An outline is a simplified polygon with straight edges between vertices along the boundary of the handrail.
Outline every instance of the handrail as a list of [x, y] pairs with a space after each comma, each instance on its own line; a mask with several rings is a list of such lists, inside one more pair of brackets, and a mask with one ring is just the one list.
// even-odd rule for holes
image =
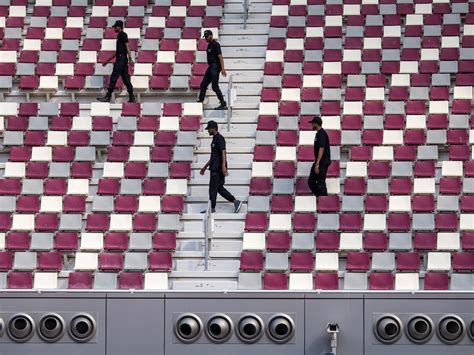
[[227, 124], [227, 130], [229, 133], [230, 129], [230, 123], [232, 115], [232, 108], [234, 99], [233, 86], [233, 75], [229, 75], [228, 86], [228, 95], [227, 93], [228, 101], [228, 105]]
[[212, 233], [212, 229], [210, 225], [211, 209], [211, 203], [209, 200], [207, 206], [204, 216], [203, 223], [204, 241], [204, 245], [205, 263], [204, 265], [205, 271], [208, 271], [209, 257], [209, 241], [210, 235], [208, 234]]
[[244, 17], [244, 29], [247, 29], [247, 24], [248, 16], [249, 12], [250, 2], [249, 0], [245, 0], [243, 1]]

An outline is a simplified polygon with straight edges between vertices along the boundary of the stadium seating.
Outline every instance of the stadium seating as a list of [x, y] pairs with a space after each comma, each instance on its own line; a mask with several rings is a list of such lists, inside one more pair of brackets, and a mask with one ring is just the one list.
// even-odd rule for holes
[[191, 173], [191, 163], [202, 113], [202, 105], [197, 103], [176, 104], [132, 103], [115, 104], [43, 103], [0, 103], [0, 116], [2, 116], [4, 147], [9, 150], [9, 159], [4, 165], [0, 182], [0, 256], [1, 288], [44, 288], [145, 289], [168, 288], [167, 274], [172, 268], [172, 253], [176, 246], [176, 234], [180, 229], [180, 215], [184, 209], [184, 198], [187, 194], [187, 182]]
[[[234, 123], [256, 123], [257, 130], [250, 175], [250, 191], [243, 238], [225, 244], [232, 249], [210, 254], [235, 261], [211, 264], [235, 283], [236, 273], [229, 271], [240, 258], [239, 289], [292, 290], [460, 290], [473, 287], [474, 259], [474, 119], [473, 110], [474, 64], [474, 3], [463, 1], [363, 1], [273, 0], [258, 117], [238, 114]], [[184, 212], [192, 164], [209, 153], [203, 148], [197, 160], [194, 151], [203, 117], [202, 106], [193, 103], [141, 104], [81, 104], [75, 96], [95, 94], [106, 86], [113, 65], [101, 66], [114, 50], [115, 34], [109, 25], [123, 18], [136, 62], [130, 67], [136, 92], [155, 95], [197, 89], [206, 68], [205, 42], [200, 38], [204, 28], [211, 28], [218, 36], [224, 4], [223, 0], [98, 0], [92, 5], [83, 0], [8, 0], [0, 5], [0, 93], [6, 98], [0, 105], [0, 130], [8, 160], [0, 166], [0, 288], [105, 289], [168, 289], [168, 274], [177, 264], [173, 257], [178, 232], [185, 232], [179, 215]], [[313, 133], [309, 121], [315, 113], [321, 116], [331, 141], [332, 162], [327, 179], [329, 196], [312, 197], [306, 182], [313, 159]], [[183, 279], [201, 266], [201, 250], [184, 250]], [[256, 60], [249, 76], [258, 77]], [[244, 181], [239, 171], [229, 181]], [[239, 107], [252, 108], [254, 102], [241, 102]], [[196, 272], [200, 284], [207, 272]], [[244, 64], [234, 61], [234, 72]]]
[[[6, 94], [27, 94], [54, 95], [59, 93], [68, 95], [89, 94], [102, 90], [107, 85], [112, 69], [112, 63], [103, 68], [102, 64], [115, 52], [115, 33], [111, 25], [118, 19], [124, 20], [131, 49], [134, 53], [135, 63], [130, 65], [133, 85], [138, 93], [170, 90], [187, 90], [197, 88], [206, 68], [206, 44], [202, 37], [202, 28], [212, 28], [218, 37], [223, 0], [156, 1], [156, 6], [140, 0], [110, 0], [96, 1], [92, 7], [84, 0], [47, 1], [38, 0], [32, 4], [27, 1], [16, 1], [9, 6], [0, 6], [0, 36], [3, 40], [0, 56], [0, 91]], [[119, 91], [125, 87], [120, 78], [117, 86]]]
[[[434, 290], [463, 289], [466, 273], [474, 272], [474, 255], [471, 244], [474, 225], [473, 203], [474, 171], [473, 131], [474, 41], [472, 3], [460, 2], [335, 2], [274, 0], [273, 4], [250, 187], [250, 195], [240, 262], [239, 288], [244, 289], [283, 289]], [[307, 185], [307, 177], [314, 159], [313, 146], [314, 135], [309, 122], [314, 114], [320, 115], [330, 138], [332, 162], [327, 173], [328, 196], [314, 198]]]

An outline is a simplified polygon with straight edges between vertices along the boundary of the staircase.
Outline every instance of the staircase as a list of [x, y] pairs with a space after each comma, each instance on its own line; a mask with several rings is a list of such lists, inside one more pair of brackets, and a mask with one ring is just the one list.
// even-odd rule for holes
[[229, 175], [226, 179], [226, 188], [238, 199], [245, 202], [239, 214], [233, 213], [233, 206], [218, 195], [217, 212], [212, 215], [212, 237], [209, 243], [209, 268], [205, 271], [203, 220], [205, 215], [200, 212], [207, 208], [209, 172], [201, 177], [199, 170], [209, 160], [211, 138], [205, 130], [199, 133], [188, 194], [184, 213], [181, 219], [182, 229], [178, 235], [173, 270], [170, 274], [171, 288], [179, 290], [195, 290], [199, 289], [214, 290], [236, 289], [239, 266], [239, 256], [241, 251], [250, 181], [261, 89], [263, 84], [263, 74], [271, 11], [271, 0], [252, 1], [245, 30], [242, 0], [227, 0], [218, 39], [222, 48], [227, 74], [226, 78], [221, 77], [220, 86], [227, 101], [230, 101], [227, 96], [229, 77], [233, 77], [233, 87], [237, 92], [237, 99], [234, 104], [229, 129], [227, 125], [227, 112], [212, 110], [219, 102], [212, 91], [208, 91], [208, 101], [205, 105], [202, 126], [212, 119], [218, 123], [221, 134], [226, 138]]

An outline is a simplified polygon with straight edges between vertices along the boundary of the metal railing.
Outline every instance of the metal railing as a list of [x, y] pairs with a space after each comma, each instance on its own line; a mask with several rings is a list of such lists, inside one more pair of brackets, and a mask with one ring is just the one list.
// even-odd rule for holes
[[208, 271], [209, 261], [209, 240], [212, 236], [211, 215], [211, 203], [209, 200], [207, 206], [204, 216], [203, 222], [204, 242], [204, 247], [205, 261], [204, 265], [205, 271]]
[[236, 100], [237, 96], [236, 92], [233, 86], [233, 75], [229, 75], [228, 86], [227, 94], [228, 102], [227, 123], [227, 130], [229, 133], [230, 129], [230, 124], [232, 116], [232, 109]]
[[247, 22], [249, 13], [250, 1], [251, 0], [245, 0], [243, 1], [244, 19], [244, 29], [248, 28], [247, 27]]

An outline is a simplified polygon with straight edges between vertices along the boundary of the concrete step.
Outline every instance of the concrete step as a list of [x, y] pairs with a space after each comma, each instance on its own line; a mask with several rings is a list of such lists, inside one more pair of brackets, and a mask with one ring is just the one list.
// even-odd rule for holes
[[[228, 203], [229, 208], [227, 213], [218, 213], [212, 214], [212, 220], [215, 222], [223, 220], [229, 221], [230, 220], [238, 221], [241, 220], [245, 220], [245, 215], [239, 212], [240, 213], [234, 213], [233, 211], [234, 209], [232, 204]], [[190, 220], [198, 220], [202, 221], [204, 217], [204, 214], [200, 213], [186, 213], [182, 215], [181, 220], [185, 221]]]
[[[209, 260], [209, 271], [220, 272], [238, 272], [240, 264], [238, 260]], [[176, 260], [176, 266], [175, 271], [187, 271], [187, 272], [191, 271], [195, 272], [204, 271], [204, 259], [185, 259], [183, 260]]]
[[204, 233], [202, 232], [197, 231], [195, 232], [191, 232], [179, 231], [177, 235], [177, 242], [178, 240], [195, 239], [203, 239], [204, 237]]
[[[231, 169], [233, 170], [229, 170], [229, 174], [226, 178], [226, 183], [230, 183], [231, 181], [240, 182], [245, 181], [250, 179], [251, 175], [251, 169], [245, 170], [235, 170]], [[200, 175], [200, 169], [192, 169], [191, 174], [191, 179], [189, 183], [190, 185], [195, 184], [206, 184], [209, 180], [209, 173], [203, 174], [205, 175]]]
[[238, 252], [237, 256], [233, 256], [238, 258], [242, 249], [242, 241], [240, 240], [235, 241], [231, 240], [217, 240], [213, 238], [210, 244], [211, 252], [216, 252], [214, 253], [223, 252]]
[[[247, 97], [256, 96], [260, 98], [261, 92], [263, 85], [258, 83], [245, 83], [239, 82], [237, 83], [233, 82], [233, 87], [237, 92], [238, 98], [242, 97], [247, 98]], [[224, 96], [227, 96], [228, 86], [228, 81], [224, 82], [221, 82], [220, 85], [221, 90], [224, 94]], [[208, 89], [207, 94], [207, 98], [214, 98], [217, 103], [217, 98], [214, 92]]]
[[[257, 4], [272, 3], [272, 0], [251, 0], [251, 4]], [[224, 3], [226, 4], [230, 4], [241, 3], [241, 0], [228, 0]]]
[[[260, 98], [257, 96], [246, 96], [240, 95], [239, 91], [237, 91], [237, 99], [232, 107], [233, 110], [246, 109], [258, 110], [260, 103]], [[206, 109], [208, 107], [214, 108], [219, 105], [219, 101], [215, 95], [208, 96], [207, 104], [205, 104]], [[223, 91], [225, 100], [227, 98], [227, 92]]]
[[[232, 154], [227, 157], [228, 168], [230, 169], [234, 168], [237, 169], [237, 164], [244, 164], [243, 167], [239, 167], [238, 169], [250, 169], [253, 161], [253, 154], [249, 153], [247, 154]], [[191, 165], [193, 169], [202, 167], [209, 159], [209, 154], [198, 154], [195, 163]], [[196, 167], [194, 164], [197, 164]]]
[[[272, 8], [272, 4], [270, 3], [266, 3], [264, 4], [261, 3], [257, 4], [250, 4], [249, 11], [249, 15], [255, 14], [259, 14], [263, 13], [267, 14], [271, 14]], [[235, 13], [238, 14], [242, 14], [244, 10], [243, 7], [243, 3], [231, 3], [225, 5], [225, 13], [226, 15]]]
[[[260, 58], [242, 58], [238, 59], [234, 58], [228, 59], [230, 58], [226, 58], [225, 61], [226, 70], [232, 71], [241, 70], [263, 70], [264, 68], [264, 62], [265, 61]], [[244, 45], [244, 43], [241, 44]]]
[[231, 35], [226, 35], [220, 36], [220, 42], [223, 46], [246, 47], [251, 46], [255, 46], [266, 47], [268, 40], [268, 35], [235, 35], [237, 34]]
[[241, 245], [240, 248], [241, 249], [234, 251], [216, 251], [210, 250], [209, 255], [210, 258], [217, 259], [228, 259], [232, 258], [239, 259], [242, 247]]
[[[253, 148], [255, 144], [255, 139], [251, 138], [226, 138], [226, 148], [229, 152], [231, 149], [235, 149], [251, 147]], [[199, 138], [198, 149], [195, 151], [199, 154], [204, 153], [211, 153], [211, 146], [212, 138]]]
[[[192, 200], [187, 200], [185, 213], [200, 213], [207, 208], [208, 200], [208, 196], [198, 196], [191, 199]], [[218, 198], [216, 209], [216, 214], [233, 214], [234, 209], [233, 205], [222, 198]], [[238, 215], [247, 214], [247, 201], [242, 201], [244, 202]], [[226, 187], [230, 190], [234, 190], [234, 187], [230, 187], [228, 183]]]
[[230, 58], [258, 58], [264, 61], [266, 56], [266, 47], [262, 46], [242, 47], [228, 46], [223, 43], [222, 48], [223, 56], [226, 60]]
[[[237, 146], [232, 146], [230, 143], [232, 142], [227, 142], [227, 153], [230, 154], [252, 154], [254, 150], [254, 145], [241, 146], [235, 145]], [[201, 148], [196, 151], [196, 154], [203, 154], [208, 155], [212, 152], [210, 147], [203, 147], [201, 150]]]
[[246, 83], [259, 84], [263, 84], [263, 70], [246, 70], [249, 68], [245, 68], [241, 70], [227, 70], [227, 77], [222, 77], [221, 75], [220, 81], [221, 83], [228, 82], [228, 77], [233, 74], [233, 83]]
[[[254, 23], [265, 24], [269, 23], [270, 19], [270, 15], [269, 13], [267, 14], [250, 14], [247, 23]], [[226, 14], [224, 18], [223, 17], [221, 23], [226, 24], [231, 24], [229, 23], [238, 24], [242, 24], [243, 22], [243, 13], [241, 14]]]
[[[203, 257], [204, 255], [205, 242], [203, 238], [200, 240], [182, 240], [177, 242], [177, 247], [174, 256], [180, 258], [186, 257], [191, 258], [192, 253], [199, 255], [196, 257]], [[242, 249], [242, 241], [240, 240], [235, 241], [231, 240], [215, 240], [210, 241], [210, 251], [217, 255], [220, 253], [226, 253], [233, 254], [230, 258], [234, 258], [239, 256]]]
[[[222, 220], [217, 220], [219, 221], [214, 221], [213, 232], [221, 233], [230, 230], [243, 233], [245, 224], [244, 220], [240, 221]], [[197, 232], [195, 231], [203, 232], [203, 221], [183, 221], [183, 227], [180, 231], [189, 232]], [[225, 214], [221, 214], [217, 213], [213, 215], [220, 216], [226, 216], [234, 213]], [[245, 218], [245, 214], [241, 214], [243, 219]], [[229, 208], [233, 208], [232, 207], [229, 203]], [[237, 195], [236, 198], [240, 198]]]
[[[221, 259], [232, 259], [239, 258], [241, 250], [241, 245], [239, 250], [230, 251], [232, 250], [226, 251], [214, 251], [210, 250], [209, 252], [209, 256], [210, 258]], [[179, 258], [183, 259], [190, 258], [188, 259], [195, 258], [205, 258], [205, 254], [202, 247], [202, 251], [195, 251], [179, 252], [175, 252], [174, 255], [175, 258]]]
[[243, 24], [227, 24], [221, 26], [219, 33], [221, 35], [235, 35], [236, 31], [242, 35], [269, 35], [269, 26], [266, 24], [249, 24], [245, 29]]
[[[250, 182], [250, 172], [248, 173], [249, 177], [246, 176], [241, 178], [237, 178], [231, 179], [227, 177], [226, 178], [226, 186], [241, 185], [248, 185]], [[194, 179], [192, 178], [189, 182], [190, 187], [191, 186], [208, 186], [209, 182], [209, 179], [199, 178]], [[238, 172], [240, 172], [244, 174], [248, 174], [246, 170], [242, 170]], [[196, 174], [200, 176], [201, 177], [197, 171], [196, 170]], [[195, 172], [192, 172], [193, 175]]]
[[[239, 117], [234, 115], [234, 111], [231, 119], [230, 122], [232, 124], [251, 124], [255, 125], [257, 122], [257, 117], [247, 117], [243, 116]], [[221, 128], [225, 127], [227, 124], [227, 118], [225, 117], [214, 117], [210, 116], [208, 117], [204, 117], [204, 122], [206, 122], [211, 119], [217, 122]]]
[[[219, 128], [219, 132], [226, 138], [226, 140], [237, 138], [248, 138], [256, 136], [256, 124], [231, 124], [229, 130], [227, 129], [227, 125], [223, 125]], [[198, 134], [198, 139], [208, 138], [209, 136], [207, 131], [199, 131]], [[202, 127], [205, 128], [206, 123], [204, 121]]]
[[[203, 113], [203, 117], [207, 119], [213, 119], [215, 120], [221, 118], [226, 118], [227, 116], [227, 111], [224, 111], [211, 109], [206, 105], [205, 104]], [[236, 109], [238, 110], [233, 110], [232, 114], [232, 118], [241, 117], [241, 118], [246, 117], [251, 117], [255, 120], [255, 124], [256, 123], [258, 116], [258, 112], [260, 112], [256, 109]]]
[[[208, 279], [211, 277], [218, 277], [211, 274], [205, 273], [203, 274], [199, 273], [194, 276], [198, 280], [174, 280], [172, 283], [172, 290], [184, 290], [188, 291], [197, 290], [236, 290], [238, 286], [237, 281], [233, 281], [227, 280], [223, 281], [213, 280]], [[231, 277], [238, 277], [233, 275], [236, 273], [226, 274], [225, 274], [224, 278]], [[194, 277], [187, 274], [183, 274], [183, 277]], [[172, 274], [169, 276], [174, 277], [174, 275]]]

